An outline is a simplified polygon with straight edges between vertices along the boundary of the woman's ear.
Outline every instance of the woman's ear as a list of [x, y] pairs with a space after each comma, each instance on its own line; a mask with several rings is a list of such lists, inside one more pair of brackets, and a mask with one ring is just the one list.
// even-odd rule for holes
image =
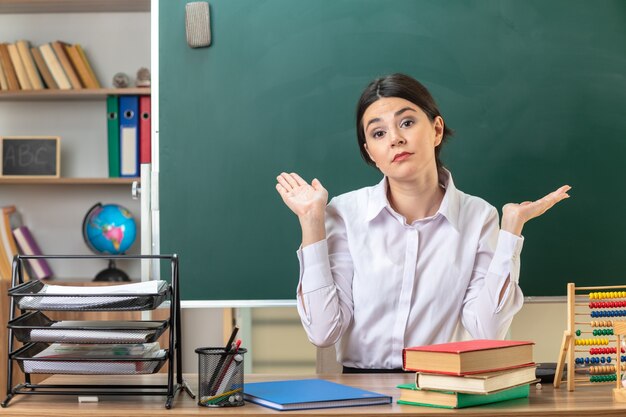
[[435, 131], [435, 147], [440, 145], [443, 139], [443, 137], [444, 127], [445, 127], [443, 118], [440, 116], [436, 116], [433, 122], [433, 126]]

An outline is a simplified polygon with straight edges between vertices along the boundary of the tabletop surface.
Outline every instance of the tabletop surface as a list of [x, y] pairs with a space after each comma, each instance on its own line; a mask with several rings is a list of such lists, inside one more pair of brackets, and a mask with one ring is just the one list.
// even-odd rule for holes
[[[404, 405], [396, 404], [400, 391], [396, 385], [414, 382], [414, 374], [309, 375], [268, 375], [254, 374], [245, 376], [245, 382], [272, 381], [294, 379], [319, 378], [393, 396], [392, 404], [369, 406], [323, 409], [281, 412], [246, 402], [245, 406], [214, 408], [201, 407], [185, 393], [180, 393], [174, 398], [172, 410], [164, 408], [165, 396], [100, 396], [97, 403], [78, 403], [76, 395], [17, 395], [11, 401], [8, 407], [0, 410], [0, 416], [33, 416], [37, 415], [56, 416], [148, 416], [152, 417], [164, 415], [189, 416], [205, 415], [216, 416], [285, 414], [291, 417], [305, 415], [343, 416], [347, 415], [372, 416], [395, 414], [422, 416], [449, 414], [460, 414], [470, 416], [489, 415], [597, 417], [595, 416], [626, 416], [626, 403], [615, 403], [612, 398], [613, 383], [579, 387], [573, 392], [568, 392], [564, 386], [555, 390], [551, 384], [544, 384], [539, 390], [535, 385], [531, 386], [529, 398], [512, 400], [498, 403], [456, 410]], [[165, 383], [166, 374], [157, 374], [142, 376], [118, 376], [100, 377], [97, 383], [131, 383], [160, 384]], [[95, 383], [93, 376], [72, 376], [54, 375], [45, 383]], [[190, 374], [184, 376], [193, 391], [197, 393], [197, 376]]]

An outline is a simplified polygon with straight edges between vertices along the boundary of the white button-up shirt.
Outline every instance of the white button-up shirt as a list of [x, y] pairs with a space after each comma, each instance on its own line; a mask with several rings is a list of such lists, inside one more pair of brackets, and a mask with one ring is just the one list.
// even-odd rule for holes
[[[305, 330], [311, 342], [318, 346], [327, 346], [337, 343], [337, 360], [346, 366], [360, 368], [401, 368], [403, 347], [447, 342], [462, 339], [465, 329], [472, 338], [503, 339], [513, 317], [523, 304], [523, 294], [518, 284], [522, 238], [499, 229], [498, 211], [485, 201], [457, 190], [449, 173], [441, 185], [447, 189], [436, 215], [407, 224], [405, 218], [393, 210], [387, 199], [387, 182], [386, 177], [378, 184], [341, 195], [332, 199], [326, 210], [326, 239], [297, 250], [300, 266], [297, 306]], [[510, 284], [502, 300], [498, 303], [501, 288], [510, 275]]]

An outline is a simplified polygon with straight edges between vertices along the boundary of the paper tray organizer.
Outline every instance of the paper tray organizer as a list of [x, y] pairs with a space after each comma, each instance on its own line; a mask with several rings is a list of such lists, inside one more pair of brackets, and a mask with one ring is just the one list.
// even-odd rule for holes
[[108, 357], [104, 358], [95, 357], [85, 358], [84, 356], [59, 358], [49, 357], [35, 358], [36, 355], [48, 347], [48, 343], [33, 343], [25, 346], [11, 354], [11, 359], [16, 360], [23, 372], [35, 374], [79, 374], [102, 375], [122, 375], [149, 374], [157, 372], [167, 360], [167, 353], [161, 357], [149, 358], [131, 358], [127, 357], [113, 358]]
[[[76, 395], [165, 396], [165, 408], [170, 409], [176, 396], [184, 390], [192, 399], [196, 397], [182, 375], [182, 346], [179, 275], [179, 259], [176, 254], [164, 255], [18, 255], [13, 257], [8, 330], [8, 350], [6, 368], [7, 396], [0, 404], [2, 408], [8, 407], [11, 400], [18, 395]], [[54, 259], [69, 263], [92, 259], [107, 261], [114, 259], [157, 263], [156, 268], [169, 264], [169, 280], [149, 280], [133, 284], [67, 287], [55, 285], [47, 285], [40, 281], [24, 281], [24, 263], [32, 259]], [[139, 311], [152, 310], [167, 302], [167, 323], [138, 320], [101, 321], [97, 320], [64, 320], [57, 324], [40, 311]], [[56, 374], [125, 375], [112, 384], [98, 377], [88, 382], [81, 379], [79, 384], [68, 378], [68, 383], [34, 382], [30, 374]], [[124, 345], [153, 343], [167, 327], [167, 349], [144, 346], [147, 350], [140, 354], [140, 349], [123, 352]], [[155, 373], [165, 366], [168, 373], [155, 380], [161, 383], [147, 384], [145, 378], [132, 378], [133, 375]], [[15, 375], [18, 365], [24, 373], [24, 382], [16, 381]], [[70, 345], [64, 350], [50, 344], [58, 342]], [[19, 348], [15, 345], [20, 339], [28, 344]], [[133, 339], [139, 336], [148, 338], [138, 343]], [[121, 346], [100, 342], [99, 337]], [[46, 356], [35, 357], [49, 348]], [[79, 344], [90, 345], [82, 349]], [[143, 328], [140, 333], [134, 328]], [[104, 348], [96, 346], [103, 343]]]
[[156, 341], [168, 327], [168, 321], [126, 321], [122, 322], [82, 321], [73, 321], [71, 325], [62, 325], [63, 321], [54, 321], [39, 311], [33, 311], [8, 322], [8, 328], [12, 329], [17, 340], [23, 343], [40, 342], [52, 343], [57, 342], [110, 344], [117, 343], [150, 343]]
[[160, 286], [157, 293], [149, 294], [116, 293], [108, 294], [45, 294], [46, 284], [40, 281], [30, 281], [19, 285], [9, 290], [8, 294], [16, 301], [18, 308], [23, 310], [86, 311], [118, 311], [151, 310], [156, 308], [170, 295], [170, 286], [165, 282]]

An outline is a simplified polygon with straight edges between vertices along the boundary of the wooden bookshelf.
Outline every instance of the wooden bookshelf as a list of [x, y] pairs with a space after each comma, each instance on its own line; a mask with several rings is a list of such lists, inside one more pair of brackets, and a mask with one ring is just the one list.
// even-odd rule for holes
[[150, 12], [150, 0], [0, 0], [0, 13], [64, 13], [87, 12], [91, 13], [108, 12]]
[[0, 177], [0, 185], [5, 185], [9, 184], [14, 185], [131, 185], [134, 181], [138, 181], [141, 179], [137, 177], [111, 178], [43, 178], [4, 178]]
[[101, 89], [60, 90], [56, 89], [5, 91], [0, 91], [0, 101], [43, 101], [48, 100], [52, 101], [57, 100], [101, 100], [110, 95], [151, 95], [151, 88], [103, 88]]

